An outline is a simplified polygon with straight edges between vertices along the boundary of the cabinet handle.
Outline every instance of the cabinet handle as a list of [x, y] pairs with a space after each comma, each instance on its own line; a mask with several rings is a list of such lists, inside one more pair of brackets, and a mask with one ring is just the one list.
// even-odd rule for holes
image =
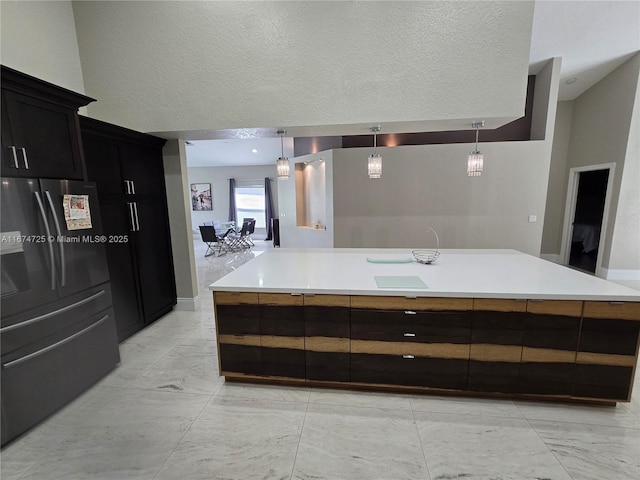
[[416, 315], [416, 312], [414, 311], [408, 310], [403, 312], [407, 315]]
[[402, 358], [405, 359], [413, 359], [416, 358], [412, 355], [403, 355]]
[[14, 164], [14, 168], [19, 168], [17, 157], [16, 148], [15, 146], [9, 146], [12, 152], [13, 160]]
[[238, 334], [234, 334], [234, 338], [244, 338], [245, 336], [246, 335]]
[[416, 334], [414, 333], [404, 333], [403, 336], [406, 337], [416, 337]]
[[133, 202], [133, 207], [135, 222], [135, 231], [140, 231], [139, 221], [137, 207], [137, 202]]
[[609, 303], [612, 305], [622, 305], [626, 302], [620, 301], [610, 301]]
[[135, 185], [133, 181], [131, 180], [124, 180], [125, 186], [125, 193], [128, 194], [135, 194]]
[[136, 231], [135, 228], [135, 223], [133, 213], [133, 202], [127, 202], [128, 210], [129, 208], [130, 220], [130, 231]]
[[29, 169], [28, 159], [27, 158], [26, 150], [24, 147], [20, 149], [22, 153], [25, 166], [25, 169]]

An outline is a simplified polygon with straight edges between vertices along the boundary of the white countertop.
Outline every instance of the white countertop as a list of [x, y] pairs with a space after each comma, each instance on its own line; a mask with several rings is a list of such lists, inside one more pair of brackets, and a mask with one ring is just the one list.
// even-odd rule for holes
[[[515, 250], [440, 250], [440, 257], [435, 263], [428, 265], [416, 263], [369, 263], [366, 258], [381, 260], [406, 260], [412, 257], [411, 250], [405, 249], [274, 249], [261, 254], [209, 286], [210, 290], [277, 293], [368, 295], [427, 297], [457, 297], [490, 298], [600, 300], [617, 301], [640, 301], [640, 292]], [[379, 288], [374, 276], [392, 277], [397, 276], [418, 277], [428, 288]]]

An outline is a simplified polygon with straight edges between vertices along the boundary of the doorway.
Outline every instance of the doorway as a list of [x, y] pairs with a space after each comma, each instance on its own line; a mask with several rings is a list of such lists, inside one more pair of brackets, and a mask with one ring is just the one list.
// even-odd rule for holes
[[570, 171], [569, 185], [567, 199], [567, 210], [569, 214], [565, 216], [565, 229], [563, 237], [563, 264], [590, 274], [597, 275], [601, 268], [601, 259], [603, 239], [606, 226], [610, 190], [614, 164], [601, 165], [575, 168]]

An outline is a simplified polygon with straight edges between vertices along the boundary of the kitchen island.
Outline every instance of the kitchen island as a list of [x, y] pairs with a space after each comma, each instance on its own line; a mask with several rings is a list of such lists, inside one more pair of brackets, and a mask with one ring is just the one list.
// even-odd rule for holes
[[630, 400], [638, 354], [640, 326], [640, 292], [513, 250], [442, 250], [439, 259], [429, 266], [413, 261], [410, 249], [283, 249], [268, 251], [212, 284], [215, 312], [220, 374], [231, 380], [282, 382], [293, 384], [535, 398], [606, 403]]

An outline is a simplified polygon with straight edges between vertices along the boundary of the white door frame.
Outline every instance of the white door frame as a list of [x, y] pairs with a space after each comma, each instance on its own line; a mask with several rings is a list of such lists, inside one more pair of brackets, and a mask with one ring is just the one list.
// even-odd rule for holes
[[599, 244], [598, 249], [595, 276], [604, 278], [605, 273], [602, 268], [602, 258], [603, 248], [606, 240], [607, 227], [615, 169], [615, 163], [607, 163], [605, 164], [592, 165], [570, 168], [569, 175], [562, 237], [561, 250], [561, 264], [567, 266], [569, 262], [573, 231], [573, 223], [576, 206], [580, 173], [589, 171], [600, 170], [609, 170], [607, 186]]

